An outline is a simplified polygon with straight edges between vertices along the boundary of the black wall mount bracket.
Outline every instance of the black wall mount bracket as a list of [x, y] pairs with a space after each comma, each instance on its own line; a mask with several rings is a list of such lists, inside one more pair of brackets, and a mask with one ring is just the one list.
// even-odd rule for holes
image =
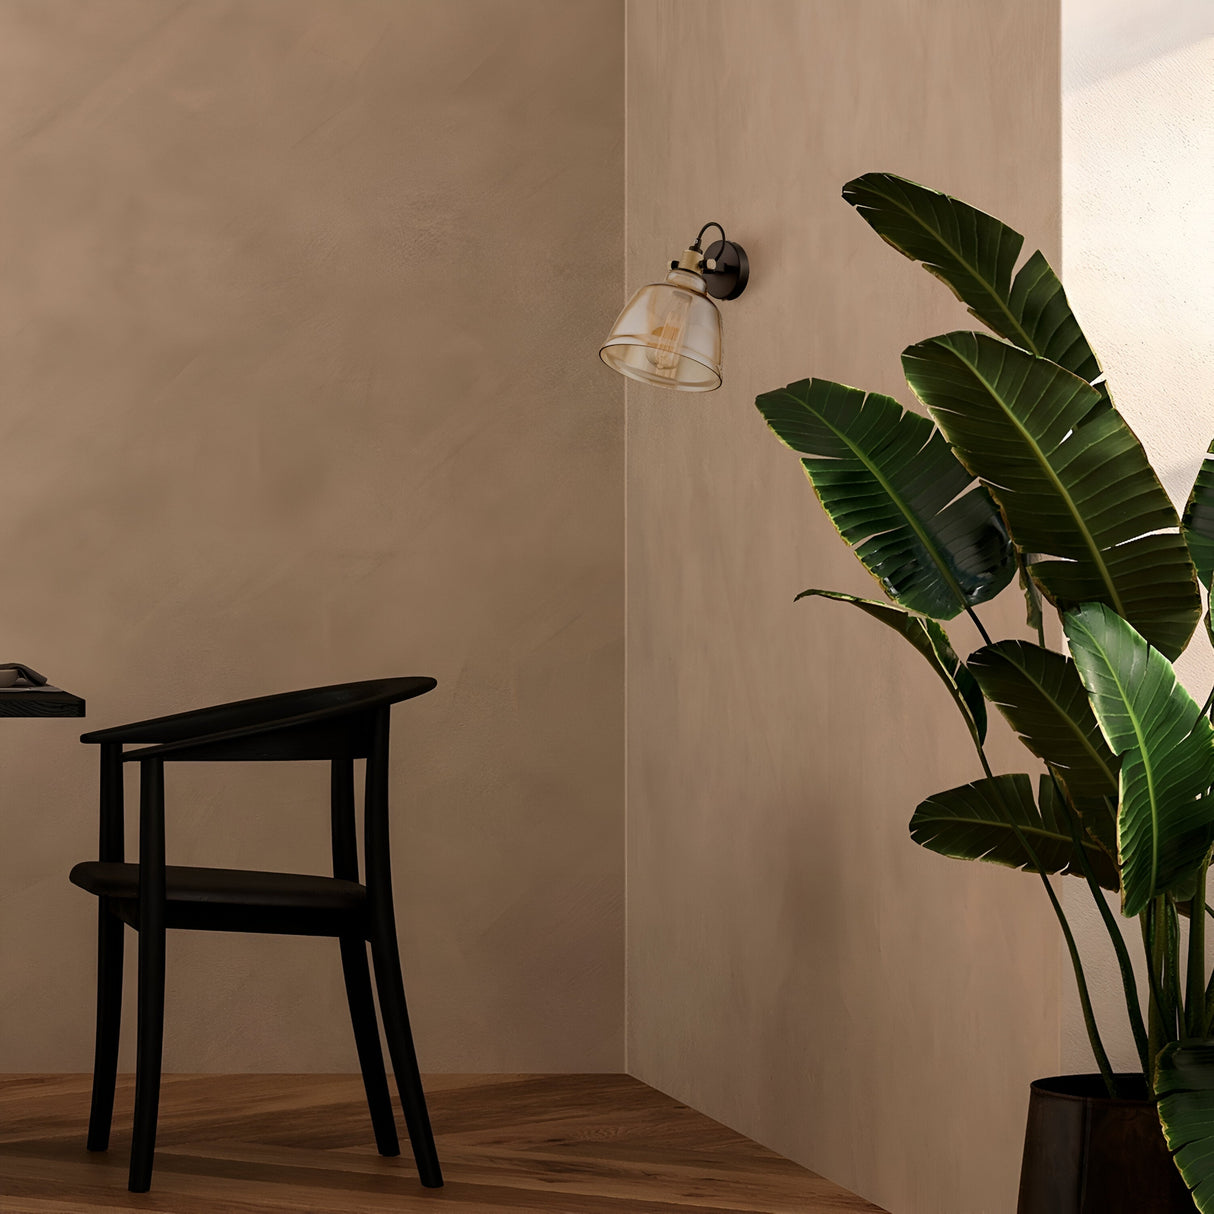
[[723, 300], [734, 300], [742, 294], [747, 284], [749, 275], [749, 265], [746, 253], [742, 246], [732, 241], [718, 240], [705, 249], [703, 274], [709, 296]]

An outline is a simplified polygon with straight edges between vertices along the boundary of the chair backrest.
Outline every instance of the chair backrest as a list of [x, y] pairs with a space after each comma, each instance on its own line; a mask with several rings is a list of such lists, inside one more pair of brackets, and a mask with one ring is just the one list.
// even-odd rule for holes
[[163, 758], [176, 761], [346, 759], [368, 757], [377, 713], [395, 703], [432, 691], [437, 681], [428, 677], [402, 677], [340, 684], [236, 701], [82, 734], [81, 742], [103, 745], [152, 744], [123, 755], [124, 761]]
[[138, 762], [141, 768], [140, 857], [160, 872], [159, 885], [163, 887], [164, 853], [164, 807], [163, 766], [166, 761], [242, 761], [327, 760], [331, 762], [332, 836], [335, 876], [358, 880], [354, 829], [353, 760], [367, 758], [364, 824], [368, 887], [372, 900], [390, 899], [387, 776], [390, 705], [431, 691], [438, 683], [431, 677], [401, 677], [340, 684], [248, 699], [94, 731], [82, 735], [81, 742], [101, 745], [100, 861], [122, 861], [124, 854], [122, 763]]

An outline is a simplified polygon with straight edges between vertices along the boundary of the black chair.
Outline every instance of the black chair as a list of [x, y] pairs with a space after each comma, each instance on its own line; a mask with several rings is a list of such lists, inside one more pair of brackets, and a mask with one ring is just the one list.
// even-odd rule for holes
[[[97, 1034], [87, 1149], [100, 1152], [108, 1147], [117, 1070], [125, 924], [138, 930], [138, 1035], [135, 1109], [129, 1187], [135, 1193], [149, 1190], [153, 1164], [162, 1060], [166, 928], [329, 936], [338, 938], [353, 1030], [377, 1148], [381, 1155], [397, 1156], [399, 1148], [374, 1007], [366, 947], [369, 941], [386, 1037], [420, 1181], [429, 1188], [443, 1183], [420, 1079], [402, 983], [391, 887], [388, 805], [390, 705], [430, 691], [437, 683], [429, 677], [410, 677], [349, 683], [246, 700], [86, 733], [81, 741], [100, 745], [100, 858], [74, 866], [70, 881], [99, 897]], [[330, 762], [333, 877], [165, 865], [164, 764], [168, 761], [231, 761], [324, 760]], [[140, 765], [139, 864], [124, 863], [123, 768], [125, 761]], [[366, 882], [360, 884], [356, 836], [354, 763], [365, 758], [364, 835]]]

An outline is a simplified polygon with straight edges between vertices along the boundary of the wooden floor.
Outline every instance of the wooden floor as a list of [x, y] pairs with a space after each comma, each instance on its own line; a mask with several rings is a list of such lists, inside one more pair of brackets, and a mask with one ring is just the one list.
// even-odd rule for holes
[[0, 1076], [0, 1210], [26, 1213], [137, 1210], [170, 1214], [326, 1211], [335, 1214], [446, 1209], [461, 1214], [556, 1212], [568, 1214], [760, 1212], [766, 1214], [872, 1211], [878, 1209], [626, 1075], [510, 1076], [431, 1076], [426, 1087], [447, 1185], [439, 1191], [419, 1187], [408, 1150], [396, 1160], [377, 1156], [357, 1076], [167, 1076], [163, 1088], [155, 1173], [150, 1194], [132, 1195], [125, 1189], [132, 1097], [129, 1079], [121, 1080], [110, 1152], [90, 1155], [83, 1147], [89, 1099], [89, 1079], [79, 1076]]

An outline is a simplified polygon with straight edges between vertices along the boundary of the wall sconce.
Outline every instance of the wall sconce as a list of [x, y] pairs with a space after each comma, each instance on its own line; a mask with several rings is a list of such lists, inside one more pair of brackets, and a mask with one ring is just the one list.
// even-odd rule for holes
[[[720, 314], [712, 299], [732, 300], [741, 295], [749, 279], [748, 257], [741, 246], [725, 239], [724, 229], [716, 222], [706, 224], [680, 259], [671, 262], [665, 283], [651, 283], [639, 289], [622, 310], [599, 354], [605, 364], [623, 375], [647, 383], [686, 392], [710, 392], [721, 385], [722, 331]], [[705, 231], [715, 226], [722, 237], [703, 251], [700, 243]]]

